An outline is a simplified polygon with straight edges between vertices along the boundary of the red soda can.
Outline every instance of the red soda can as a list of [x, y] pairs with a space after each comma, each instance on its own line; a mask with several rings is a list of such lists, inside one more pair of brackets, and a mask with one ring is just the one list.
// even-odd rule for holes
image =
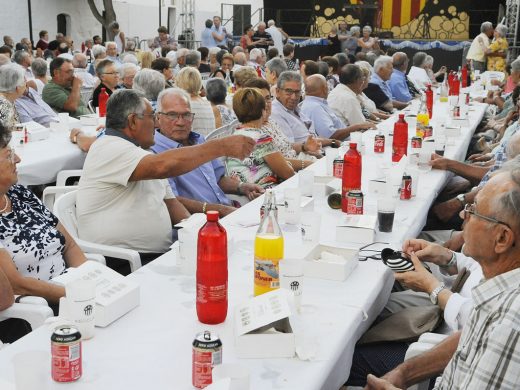
[[350, 190], [347, 195], [347, 214], [363, 214], [363, 195], [362, 191], [358, 190]]
[[421, 148], [422, 146], [422, 138], [420, 137], [415, 137], [417, 136], [413, 137], [412, 136], [411, 143], [411, 148], [416, 149]]
[[431, 126], [425, 126], [424, 129], [424, 137], [422, 138], [432, 137], [433, 135], [433, 127]]
[[76, 327], [68, 326], [61, 326], [55, 329], [51, 337], [51, 345], [52, 361], [51, 365], [52, 379], [57, 382], [72, 382], [78, 380], [82, 375], [82, 358], [81, 335]]
[[378, 134], [375, 136], [374, 143], [374, 152], [377, 153], [384, 153], [385, 149], [385, 136], [382, 134]]
[[339, 156], [333, 162], [333, 176], [341, 179], [343, 176], [343, 165], [344, 161], [343, 157]]
[[206, 387], [212, 383], [212, 369], [214, 366], [222, 363], [222, 342], [216, 333], [212, 333], [209, 331], [205, 331], [197, 334], [193, 342], [192, 353], [192, 383], [194, 387], [201, 389]]
[[468, 105], [469, 105], [470, 101], [470, 95], [469, 93], [465, 93], [465, 104]]
[[453, 117], [456, 118], [460, 117], [460, 108], [459, 106], [455, 106], [453, 110]]
[[400, 199], [402, 200], [406, 200], [411, 199], [412, 195], [412, 179], [410, 175], [404, 174], [402, 180], [402, 182], [400, 192]]

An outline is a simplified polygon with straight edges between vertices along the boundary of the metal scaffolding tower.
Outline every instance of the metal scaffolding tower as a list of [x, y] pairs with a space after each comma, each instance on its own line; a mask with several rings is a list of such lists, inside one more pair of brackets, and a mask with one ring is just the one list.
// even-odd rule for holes
[[518, 38], [518, 24], [519, 22], [520, 0], [507, 0], [504, 20], [504, 24], [508, 27], [508, 31], [506, 37], [508, 41], [510, 50], [510, 55], [515, 59], [518, 55], [520, 50]]
[[181, 11], [179, 16], [181, 20], [181, 34], [184, 38], [183, 40], [179, 39], [179, 43], [180, 43], [185, 47], [191, 49], [195, 49], [195, 35], [194, 31], [195, 19], [195, 0], [180, 0], [180, 9]]

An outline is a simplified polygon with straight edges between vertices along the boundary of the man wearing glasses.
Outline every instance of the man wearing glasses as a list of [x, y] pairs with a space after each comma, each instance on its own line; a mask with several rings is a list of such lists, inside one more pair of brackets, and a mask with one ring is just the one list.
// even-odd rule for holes
[[[251, 183], [243, 183], [236, 179], [225, 175], [225, 167], [217, 158], [197, 167], [189, 172], [168, 179], [173, 192], [190, 213], [201, 212], [208, 210], [218, 210], [222, 215], [226, 215], [234, 210], [231, 202], [226, 195], [227, 192], [246, 196], [251, 200], [261, 195], [264, 191], [262, 187]], [[158, 98], [158, 106], [157, 121], [160, 129], [155, 134], [155, 145], [152, 146], [152, 150], [157, 153], [173, 149], [203, 144], [205, 140], [203, 136], [191, 130], [194, 115], [191, 111], [189, 97], [186, 92], [178, 88], [171, 88], [161, 92]]]
[[51, 62], [49, 68], [52, 80], [46, 84], [42, 92], [42, 99], [57, 112], [67, 112], [72, 116], [77, 118], [81, 115], [90, 114], [90, 111], [81, 100], [81, 94], [82, 80], [74, 75], [74, 69], [71, 61], [61, 57], [57, 57]]
[[77, 200], [78, 234], [81, 238], [98, 243], [133, 249], [140, 253], [142, 261], [150, 260], [167, 251], [172, 243], [172, 226], [191, 214], [175, 197], [167, 180], [160, 180], [186, 173], [205, 163], [221, 156], [229, 156], [242, 159], [250, 154], [254, 146], [254, 141], [249, 137], [231, 136], [221, 140], [209, 141], [201, 145], [170, 150], [156, 154], [147, 151], [154, 143], [155, 114], [150, 103], [140, 93], [133, 90], [118, 90], [108, 100], [105, 134], [97, 139], [91, 146], [86, 158], [78, 189]]

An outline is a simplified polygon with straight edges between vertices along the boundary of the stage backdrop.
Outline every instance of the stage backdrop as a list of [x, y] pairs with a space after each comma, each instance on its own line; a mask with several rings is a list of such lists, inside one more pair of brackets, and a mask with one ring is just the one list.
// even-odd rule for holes
[[[315, 37], [326, 36], [330, 31], [332, 25], [337, 25], [341, 21], [345, 21], [350, 25], [359, 25], [370, 24], [377, 33], [386, 32], [392, 32], [394, 39], [416, 39], [461, 40], [468, 39], [469, 21], [468, 11], [470, 7], [470, 0], [382, 0], [378, 1], [370, 0], [317, 0], [313, 1], [305, 0], [264, 0], [265, 11], [266, 17], [275, 17], [282, 26], [289, 24], [297, 18], [298, 12], [294, 12], [297, 8], [314, 11], [309, 21], [308, 14], [302, 24], [306, 22], [311, 24], [313, 28], [302, 29], [301, 35], [310, 35]], [[288, 9], [291, 17], [284, 17], [283, 10]]]

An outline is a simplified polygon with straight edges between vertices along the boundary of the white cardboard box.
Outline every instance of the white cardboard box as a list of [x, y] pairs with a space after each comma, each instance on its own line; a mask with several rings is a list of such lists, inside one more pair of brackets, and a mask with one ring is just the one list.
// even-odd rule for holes
[[368, 244], [375, 241], [375, 233], [377, 220], [377, 216], [371, 215], [347, 215], [341, 223], [336, 228], [336, 241], [343, 242], [350, 242], [364, 244]]
[[[358, 257], [359, 251], [356, 249], [342, 248], [318, 244], [312, 248], [308, 254], [304, 256], [304, 275], [307, 277], [317, 278], [329, 280], [342, 281], [346, 280], [358, 264]], [[344, 261], [340, 262], [320, 260], [323, 252], [328, 252], [343, 257]]]
[[79, 279], [94, 280], [96, 284], [96, 301], [95, 324], [99, 327], [105, 327], [124, 315], [136, 307], [140, 304], [140, 288], [138, 284], [130, 280], [102, 264], [94, 261], [88, 261], [77, 268], [71, 268], [68, 272], [53, 279], [52, 282], [65, 286], [74, 282]]
[[[289, 317], [292, 314], [288, 302], [287, 291], [279, 289], [255, 297], [244, 303], [239, 305], [235, 309], [234, 327], [235, 337], [235, 349], [236, 353], [239, 358], [276, 358], [293, 357], [295, 353], [295, 337], [290, 324]], [[284, 331], [275, 331], [274, 326]]]

